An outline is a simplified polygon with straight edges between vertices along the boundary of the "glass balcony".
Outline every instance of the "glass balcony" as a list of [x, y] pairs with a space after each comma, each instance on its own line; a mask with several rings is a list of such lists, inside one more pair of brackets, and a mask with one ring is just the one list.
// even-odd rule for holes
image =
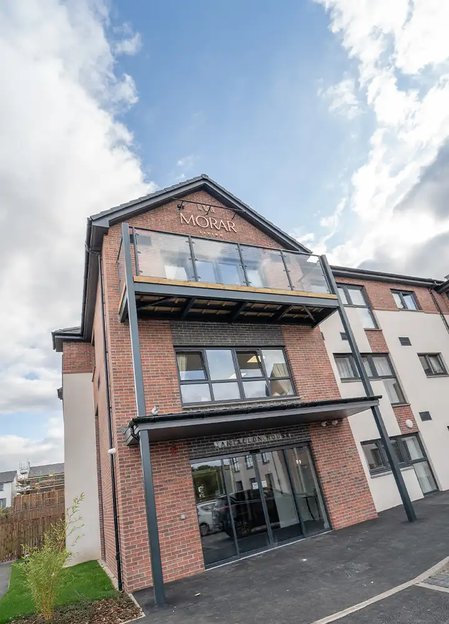
[[[133, 270], [134, 289], [139, 314], [160, 318], [173, 318], [204, 321], [297, 323], [315, 325], [332, 313], [338, 306], [336, 295], [331, 293], [319, 256], [289, 251], [273, 249], [140, 229], [130, 228], [132, 244], [129, 248]], [[122, 245], [118, 260], [119, 279], [122, 296], [119, 313], [123, 320], [126, 316], [124, 277], [124, 254]]]
[[321, 264], [319, 256], [205, 239], [143, 230], [135, 230], [134, 235], [136, 257], [136, 275], [178, 281], [207, 283], [207, 284], [244, 286], [256, 289], [263, 289], [326, 294], [330, 292]]

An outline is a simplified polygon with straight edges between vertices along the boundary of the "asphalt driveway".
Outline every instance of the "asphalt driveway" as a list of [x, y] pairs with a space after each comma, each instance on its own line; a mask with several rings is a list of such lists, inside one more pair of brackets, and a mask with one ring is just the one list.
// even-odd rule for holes
[[[406, 521], [401, 507], [380, 514], [379, 519], [298, 542], [188, 578], [167, 585], [168, 608], [155, 609], [151, 590], [136, 592], [135, 596], [148, 615], [139, 622], [155, 624], [253, 624], [257, 623], [308, 624], [364, 601], [416, 577], [449, 555], [449, 492], [432, 495], [416, 503], [418, 521], [412, 524]], [[405, 609], [405, 620], [384, 615], [381, 608], [397, 610], [404, 600], [414, 609], [422, 609], [425, 617], [426, 604], [440, 614], [449, 608], [449, 593], [437, 592], [419, 587], [414, 587], [340, 620], [343, 624], [396, 622], [396, 624], [414, 621]], [[431, 624], [449, 621], [449, 615], [446, 620], [436, 619], [418, 620]]]

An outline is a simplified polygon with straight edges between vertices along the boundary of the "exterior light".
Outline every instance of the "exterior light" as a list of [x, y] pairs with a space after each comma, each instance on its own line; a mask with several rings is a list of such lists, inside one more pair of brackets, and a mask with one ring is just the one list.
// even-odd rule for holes
[[116, 448], [114, 447], [109, 449], [108, 450], [108, 454], [113, 455], [117, 454], [116, 453]]

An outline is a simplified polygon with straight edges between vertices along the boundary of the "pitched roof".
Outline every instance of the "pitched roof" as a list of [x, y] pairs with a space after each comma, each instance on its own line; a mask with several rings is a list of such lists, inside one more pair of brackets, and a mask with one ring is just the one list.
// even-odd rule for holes
[[52, 332], [53, 346], [57, 351], [62, 351], [63, 340], [89, 340], [92, 326], [99, 268], [98, 253], [101, 249], [103, 237], [107, 232], [110, 226], [119, 223], [146, 211], [154, 209], [176, 199], [180, 199], [193, 192], [204, 190], [217, 199], [226, 206], [240, 214], [248, 221], [282, 244], [287, 249], [310, 253], [309, 249], [287, 234], [205, 174], [196, 177], [98, 213], [89, 218], [87, 224], [84, 280], [81, 327], [56, 330]]
[[56, 463], [52, 464], [36, 466], [30, 466], [29, 476], [32, 477], [42, 476], [53, 475], [64, 473], [64, 463]]
[[13, 481], [16, 476], [17, 472], [16, 470], [10, 470], [12, 471], [8, 471], [0, 472], [0, 483], [8, 483]]

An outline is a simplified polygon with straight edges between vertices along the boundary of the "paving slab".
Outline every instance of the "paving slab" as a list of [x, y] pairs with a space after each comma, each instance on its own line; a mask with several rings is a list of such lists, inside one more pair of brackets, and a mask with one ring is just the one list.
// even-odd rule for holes
[[209, 570], [202, 574], [167, 584], [168, 607], [160, 610], [154, 606], [152, 589], [136, 592], [135, 596], [148, 616], [142, 623], [161, 624], [254, 624], [258, 623], [281, 624], [307, 624], [356, 604], [412, 579], [433, 566], [449, 554], [449, 492], [429, 496], [415, 503], [418, 519], [416, 523], [408, 523], [401, 507], [386, 511], [375, 520], [308, 539], [221, 567]]
[[449, 594], [420, 587], [412, 587], [397, 594], [336, 621], [336, 624], [449, 624]]
[[0, 563], [0, 597], [4, 595], [8, 589], [9, 585], [9, 581], [11, 572], [11, 563]]

